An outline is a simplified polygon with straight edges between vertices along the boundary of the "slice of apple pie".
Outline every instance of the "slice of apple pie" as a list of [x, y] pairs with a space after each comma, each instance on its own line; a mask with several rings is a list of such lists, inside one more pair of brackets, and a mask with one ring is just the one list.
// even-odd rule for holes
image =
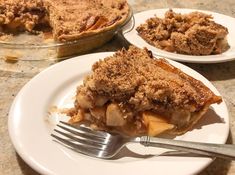
[[191, 77], [175, 67], [169, 64], [166, 60], [153, 58], [151, 51], [131, 46], [128, 51], [124, 49], [116, 53], [112, 56], [106, 58], [95, 63], [92, 68], [92, 73], [85, 78], [83, 84], [78, 87], [76, 97], [74, 108], [67, 114], [71, 116], [70, 123], [88, 124], [91, 127], [98, 130], [115, 131], [130, 135], [146, 135], [155, 136], [163, 133], [167, 133], [177, 135], [182, 134], [191, 129], [206, 112], [211, 104], [218, 103], [222, 101], [221, 97], [217, 96], [201, 82]]
[[138, 33], [145, 41], [154, 46], [165, 51], [174, 52], [182, 54], [193, 55], [207, 55], [220, 54], [226, 51], [229, 47], [227, 40], [228, 30], [226, 27], [219, 24], [214, 21], [212, 15], [211, 15], [196, 11], [186, 14], [177, 13], [170, 9], [165, 13], [164, 18], [160, 18], [155, 16], [146, 20], [146, 22], [138, 26], [136, 29]]

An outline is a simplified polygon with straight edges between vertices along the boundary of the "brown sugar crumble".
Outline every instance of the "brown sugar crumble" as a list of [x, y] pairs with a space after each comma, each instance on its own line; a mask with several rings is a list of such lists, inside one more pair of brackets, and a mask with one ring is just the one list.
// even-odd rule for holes
[[22, 0], [0, 0], [0, 31], [3, 35], [3, 32], [13, 32], [13, 33], [21, 31], [25, 31], [33, 32], [33, 30], [35, 26], [45, 22], [47, 14], [46, 15], [46, 10], [41, 0], [32, 0], [28, 1]]
[[207, 101], [211, 100], [214, 94], [199, 81], [187, 75], [178, 69], [172, 66], [166, 61], [162, 59], [153, 59], [151, 52], [146, 49], [140, 49], [131, 45], [128, 51], [124, 49], [118, 52], [113, 56], [105, 59], [94, 64], [92, 69], [93, 73], [87, 77], [83, 87], [90, 91], [89, 93], [103, 95], [118, 101], [124, 101], [132, 105], [138, 111], [149, 109], [156, 107], [156, 104], [160, 103], [173, 108], [193, 108], [191, 109], [199, 108], [204, 105]]
[[164, 18], [160, 18], [156, 16], [147, 20], [144, 24], [142, 24], [136, 28], [139, 35], [150, 44], [160, 49], [165, 50], [171, 52], [175, 52], [183, 54], [194, 55], [208, 55], [219, 54], [225, 51], [229, 48], [226, 38], [228, 32], [227, 28], [213, 21], [213, 16], [200, 12], [195, 11], [188, 14], [184, 14], [176, 13], [171, 9], [166, 12]]

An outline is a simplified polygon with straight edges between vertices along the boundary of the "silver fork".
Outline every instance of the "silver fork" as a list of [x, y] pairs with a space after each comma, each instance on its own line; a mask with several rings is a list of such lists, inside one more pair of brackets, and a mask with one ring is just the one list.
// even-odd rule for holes
[[131, 143], [139, 143], [145, 146], [159, 147], [164, 148], [187, 152], [190, 153], [195, 153], [200, 155], [204, 155], [212, 157], [218, 157], [226, 159], [230, 159], [235, 160], [235, 145], [229, 144], [220, 144], [204, 143], [184, 141], [169, 139], [153, 137], [146, 136], [136, 137], [128, 137], [117, 134], [113, 134], [101, 131], [95, 131], [89, 128], [82, 126], [77, 127], [67, 123], [61, 121], [57, 126], [59, 128], [53, 130], [58, 134], [51, 134], [51, 136], [64, 145], [77, 152], [94, 157], [100, 158], [107, 159], [114, 157], [126, 144]]

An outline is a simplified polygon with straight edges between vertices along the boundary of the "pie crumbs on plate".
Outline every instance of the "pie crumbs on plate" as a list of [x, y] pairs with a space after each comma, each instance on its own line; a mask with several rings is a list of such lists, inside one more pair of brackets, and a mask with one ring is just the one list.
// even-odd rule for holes
[[213, 16], [197, 11], [186, 14], [175, 13], [172, 9], [166, 12], [164, 18], [160, 18], [156, 16], [148, 19], [146, 22], [138, 26], [136, 29], [138, 33], [145, 41], [154, 46], [165, 51], [174, 52], [182, 54], [193, 55], [210, 55], [219, 54], [225, 51], [229, 48], [226, 37], [228, 33], [228, 29], [225, 27], [213, 21]]
[[210, 105], [214, 103], [220, 103], [223, 99], [219, 96], [217, 96], [201, 82], [186, 74], [179, 69], [171, 65], [164, 59], [155, 59], [150, 51], [146, 49], [140, 49], [134, 46], [130, 46], [128, 50], [123, 49], [117, 52], [113, 55], [97, 62], [92, 67], [92, 71], [84, 80], [82, 85], [78, 86], [74, 106], [67, 114], [71, 117], [69, 121], [71, 123], [85, 124], [97, 130], [114, 131], [129, 135], [146, 135], [155, 136], [164, 133], [175, 135], [180, 135], [190, 130], [207, 111]]

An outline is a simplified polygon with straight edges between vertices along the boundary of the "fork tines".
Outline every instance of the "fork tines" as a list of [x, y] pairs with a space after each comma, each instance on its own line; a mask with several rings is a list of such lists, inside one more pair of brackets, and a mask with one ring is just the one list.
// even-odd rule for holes
[[100, 131], [93, 131], [93, 130], [82, 125], [78, 126], [78, 127], [67, 123], [62, 121], [58, 124], [56, 129], [54, 129], [55, 134], [51, 134], [51, 136], [57, 140], [54, 140], [77, 152], [92, 156], [99, 157], [99, 154], [103, 154], [102, 151], [104, 151], [109, 135], [110, 134]]

